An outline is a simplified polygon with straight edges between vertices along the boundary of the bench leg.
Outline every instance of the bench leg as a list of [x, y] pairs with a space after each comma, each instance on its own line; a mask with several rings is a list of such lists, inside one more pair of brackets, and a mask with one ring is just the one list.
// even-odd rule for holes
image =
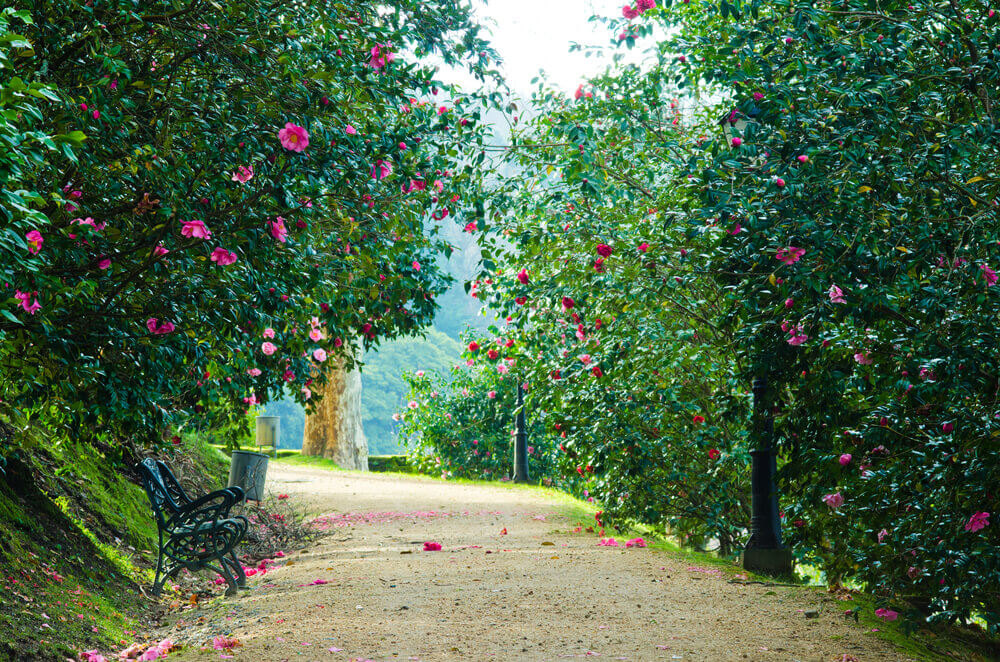
[[164, 572], [163, 563], [163, 554], [161, 549], [158, 555], [154, 580], [152, 588], [152, 593], [154, 596], [160, 594], [167, 577]]
[[218, 568], [207, 564], [206, 566], [218, 572], [223, 577], [227, 584], [227, 589], [225, 593], [226, 597], [235, 595], [238, 591], [238, 587], [224, 555], [219, 557], [220, 562]]
[[229, 554], [229, 564], [233, 569], [237, 586], [240, 588], [246, 588], [246, 576], [241, 563], [233, 550]]

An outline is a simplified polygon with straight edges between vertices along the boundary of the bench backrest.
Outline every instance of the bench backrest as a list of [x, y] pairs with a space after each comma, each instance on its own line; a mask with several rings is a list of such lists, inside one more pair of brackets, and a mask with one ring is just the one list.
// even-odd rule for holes
[[167, 529], [167, 521], [172, 514], [177, 511], [180, 504], [176, 501], [163, 476], [158, 462], [150, 457], [141, 461], [137, 467], [155, 515], [159, 528], [163, 530]]
[[191, 502], [192, 500], [183, 488], [168, 466], [162, 460], [156, 460], [156, 465], [159, 470], [159, 475], [164, 486], [171, 497], [174, 504], [181, 506], [185, 505]]

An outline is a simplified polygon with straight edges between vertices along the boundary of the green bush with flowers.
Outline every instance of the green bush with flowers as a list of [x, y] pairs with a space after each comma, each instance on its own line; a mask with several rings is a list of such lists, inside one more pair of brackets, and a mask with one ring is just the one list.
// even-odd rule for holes
[[[434, 476], [506, 481], [511, 479], [513, 472], [513, 449], [515, 440], [518, 384], [524, 385], [516, 370], [500, 357], [500, 352], [515, 346], [515, 337], [497, 334], [482, 353], [482, 361], [472, 358], [470, 353], [448, 374], [420, 371], [403, 374], [409, 386], [405, 408], [393, 415], [399, 437], [409, 450], [411, 464], [419, 471]], [[575, 481], [562, 479], [556, 470], [558, 449], [556, 435], [547, 432], [542, 422], [544, 415], [529, 404], [526, 409], [529, 473], [535, 482], [569, 488]], [[467, 333], [466, 340], [473, 346], [479, 348]], [[527, 402], [531, 397], [531, 385], [527, 384]], [[488, 351], [494, 358], [486, 357]]]

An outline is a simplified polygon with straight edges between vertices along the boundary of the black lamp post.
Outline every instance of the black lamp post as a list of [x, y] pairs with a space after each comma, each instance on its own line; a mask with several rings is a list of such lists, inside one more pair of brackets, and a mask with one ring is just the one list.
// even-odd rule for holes
[[753, 380], [752, 390], [754, 395], [752, 431], [754, 448], [751, 452], [751, 489], [752, 507], [751, 534], [743, 553], [743, 567], [749, 570], [773, 574], [790, 574], [792, 569], [792, 551], [782, 546], [777, 493], [774, 480], [776, 472], [776, 452], [773, 446], [773, 417], [767, 396], [767, 377], [759, 376]]
[[529, 483], [527, 441], [527, 429], [523, 395], [523, 384], [518, 380], [517, 389], [517, 411], [515, 421], [516, 432], [514, 450], [514, 471], [513, 482], [518, 483]]

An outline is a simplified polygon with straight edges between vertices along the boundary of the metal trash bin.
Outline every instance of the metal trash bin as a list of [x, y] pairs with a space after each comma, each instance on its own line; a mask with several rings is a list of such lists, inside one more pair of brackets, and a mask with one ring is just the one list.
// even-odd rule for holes
[[266, 477], [269, 455], [250, 451], [237, 451], [232, 452], [228, 486], [238, 486], [244, 490], [247, 500], [261, 501], [264, 495]]
[[277, 457], [280, 431], [280, 417], [274, 416], [258, 416], [256, 419], [256, 444], [258, 452], [266, 452], [270, 447], [272, 456]]

